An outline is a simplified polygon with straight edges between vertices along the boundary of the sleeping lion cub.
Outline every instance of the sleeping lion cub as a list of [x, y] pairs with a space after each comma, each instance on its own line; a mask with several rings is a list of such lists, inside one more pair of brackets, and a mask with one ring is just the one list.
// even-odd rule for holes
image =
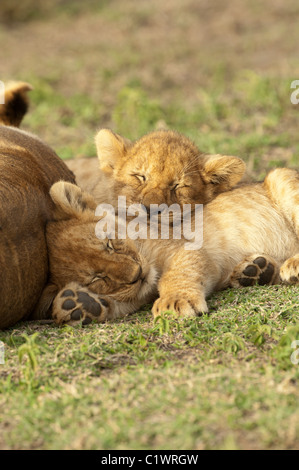
[[127, 205], [142, 203], [146, 208], [153, 204], [165, 204], [170, 205], [174, 203], [182, 204], [205, 204], [222, 192], [229, 190], [237, 184], [243, 176], [245, 171], [245, 164], [240, 158], [229, 156], [204, 154], [186, 137], [174, 131], [157, 131], [149, 133], [133, 143], [107, 129], [101, 129], [96, 137], [96, 143], [98, 155], [98, 162], [93, 159], [82, 159], [65, 162], [76, 176], [76, 180], [80, 187], [92, 193], [97, 203], [109, 203], [116, 207], [118, 200], [118, 196], [125, 196]]
[[57, 292], [58, 294], [53, 303], [53, 317], [58, 324], [87, 324], [94, 320], [100, 322], [135, 311], [143, 304], [155, 300], [152, 310], [155, 316], [169, 310], [180, 316], [194, 316], [207, 311], [206, 297], [213, 292], [231, 286], [240, 287], [257, 283], [262, 285], [282, 282], [292, 284], [299, 283], [299, 175], [297, 171], [288, 169], [277, 169], [270, 172], [263, 183], [243, 186], [221, 194], [204, 207], [203, 246], [196, 251], [189, 251], [184, 248], [185, 240], [100, 240], [95, 237], [96, 218], [94, 212], [96, 204], [92, 197], [70, 183], [60, 182], [53, 185], [50, 193], [56, 208], [55, 221], [48, 224], [47, 237], [50, 262], [50, 282], [41, 300], [38, 313], [44, 317]]

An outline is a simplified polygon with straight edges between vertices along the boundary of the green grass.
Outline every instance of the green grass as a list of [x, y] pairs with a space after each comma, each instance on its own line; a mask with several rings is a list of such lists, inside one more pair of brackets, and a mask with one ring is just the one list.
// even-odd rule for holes
[[[287, 121], [292, 118], [298, 123], [298, 114], [295, 109], [290, 106], [285, 106], [289, 99], [290, 93], [289, 82], [261, 77], [253, 72], [245, 70], [240, 72], [230, 84], [230, 89], [223, 81], [218, 83], [218, 78], [211, 79], [209, 85], [204, 88], [198, 90], [196, 104], [187, 109], [181, 102], [173, 102], [167, 106], [163, 106], [157, 99], [152, 99], [138, 86], [128, 86], [120, 91], [112, 117], [116, 130], [120, 133], [132, 139], [136, 139], [143, 134], [160, 126], [177, 130], [189, 136], [204, 152], [238, 155], [248, 162], [251, 173], [256, 177], [261, 178], [265, 176], [266, 171], [274, 166], [282, 166], [287, 164], [289, 159], [289, 152], [284, 153], [284, 149], [290, 149], [292, 140], [291, 135], [293, 128], [287, 129]], [[271, 150], [280, 148], [279, 160]], [[285, 124], [286, 128], [278, 134], [277, 128]], [[298, 150], [296, 147], [293, 158], [296, 162], [298, 157]]]
[[255, 288], [222, 292], [213, 296], [209, 302], [211, 314], [192, 320], [177, 320], [170, 314], [154, 322], [148, 308], [123, 320], [114, 323], [80, 328], [41, 326], [35, 323], [20, 324], [17, 328], [0, 333], [0, 339], [5, 343], [6, 363], [0, 367], [1, 447], [20, 449], [244, 449], [278, 449], [295, 448], [299, 446], [298, 390], [299, 366], [291, 362], [292, 342], [299, 338], [298, 315], [298, 287]]
[[[101, 117], [104, 112], [101, 103], [97, 103], [83, 93], [75, 92], [68, 96], [64, 96], [56, 90], [56, 77], [44, 79], [31, 77], [27, 80], [33, 85], [35, 91], [31, 93], [32, 101], [32, 109], [26, 120], [26, 124], [38, 135], [44, 135], [45, 140], [52, 140], [55, 133], [57, 143], [55, 148], [60, 157], [64, 159], [76, 156], [88, 157], [95, 155], [94, 134], [98, 127]], [[53, 129], [56, 129], [54, 134]]]
[[[108, 125], [123, 136], [135, 140], [148, 132], [162, 127], [174, 129], [187, 135], [205, 152], [238, 155], [248, 163], [248, 171], [254, 178], [262, 179], [268, 170], [274, 167], [287, 165], [294, 167], [298, 166], [299, 152], [293, 138], [294, 128], [299, 125], [299, 118], [295, 106], [287, 105], [290, 95], [289, 82], [265, 78], [251, 72], [241, 71], [232, 83], [233, 93], [222, 83], [212, 80], [208, 88], [198, 90], [196, 103], [191, 108], [180, 101], [174, 101], [166, 105], [156, 98], [152, 98], [140, 84], [133, 82], [120, 89], [115, 99], [115, 105], [111, 111]], [[80, 92], [74, 92], [66, 96], [56, 90], [56, 78], [40, 78], [28, 77], [27, 80], [33, 84], [35, 90], [32, 94], [32, 109], [25, 121], [25, 127], [33, 130], [39, 135], [43, 135], [46, 141], [55, 141], [54, 147], [61, 158], [69, 158], [81, 156], [95, 156], [94, 136], [98, 128], [107, 126], [107, 112], [100, 99], [94, 101], [92, 97]], [[55, 140], [53, 136], [53, 128], [55, 128]]]

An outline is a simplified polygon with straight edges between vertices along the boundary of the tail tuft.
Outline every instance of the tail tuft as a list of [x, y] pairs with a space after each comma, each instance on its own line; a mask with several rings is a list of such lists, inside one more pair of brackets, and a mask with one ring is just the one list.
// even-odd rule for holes
[[23, 82], [9, 82], [5, 88], [4, 95], [4, 104], [0, 104], [0, 125], [12, 126], [19, 127], [20, 124], [29, 107], [29, 100], [27, 94], [27, 92], [32, 90], [33, 88], [30, 84]]

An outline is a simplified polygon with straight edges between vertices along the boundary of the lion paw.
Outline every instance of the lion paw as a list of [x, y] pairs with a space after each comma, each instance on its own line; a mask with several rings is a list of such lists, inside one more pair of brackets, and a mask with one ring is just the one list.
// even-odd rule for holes
[[253, 255], [244, 259], [241, 263], [237, 265], [232, 274], [230, 278], [230, 286], [236, 288], [252, 286], [257, 285], [271, 285], [277, 283], [279, 278], [279, 269], [278, 265], [275, 260], [267, 255]]
[[173, 295], [161, 297], [156, 300], [152, 308], [152, 312], [155, 318], [156, 317], [167, 311], [170, 311], [180, 317], [193, 317], [201, 315], [203, 313], [208, 312], [208, 308], [206, 302], [202, 296], [198, 295], [183, 296]]
[[60, 291], [54, 300], [52, 317], [57, 324], [74, 326], [78, 324], [87, 325], [94, 321], [98, 323], [103, 322], [108, 319], [111, 308], [110, 302], [107, 298], [103, 298], [91, 292], [86, 288], [82, 287], [77, 284], [73, 283], [68, 285]]
[[290, 258], [284, 262], [280, 269], [280, 277], [283, 283], [286, 284], [298, 284], [299, 282], [299, 255], [293, 256], [295, 257]]

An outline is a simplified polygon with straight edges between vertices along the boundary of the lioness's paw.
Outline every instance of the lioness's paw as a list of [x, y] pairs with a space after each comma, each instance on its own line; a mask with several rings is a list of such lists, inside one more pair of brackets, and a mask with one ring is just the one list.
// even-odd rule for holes
[[103, 298], [91, 292], [86, 288], [82, 287], [77, 284], [74, 283], [70, 284], [60, 291], [54, 300], [52, 316], [55, 322], [60, 325], [69, 324], [67, 325], [74, 326], [81, 323], [84, 326], [89, 324], [93, 321], [98, 322], [103, 322], [109, 318], [112, 307], [109, 300], [107, 298]]
[[170, 311], [180, 317], [193, 317], [201, 315], [203, 313], [208, 312], [208, 308], [206, 302], [202, 296], [198, 295], [182, 296], [175, 295], [169, 296], [161, 297], [156, 300], [152, 308], [152, 312], [155, 318], [156, 317], [167, 311]]
[[299, 255], [297, 255], [291, 258], [290, 258], [284, 262], [280, 269], [280, 277], [283, 283], [288, 284], [298, 284], [299, 282]]
[[279, 282], [279, 269], [278, 265], [274, 259], [266, 255], [256, 256], [258, 255], [251, 255], [253, 256], [246, 257], [243, 262], [237, 265], [232, 274], [230, 278], [230, 286], [236, 288], [252, 286], [257, 284], [262, 286], [263, 285], [271, 285]]

